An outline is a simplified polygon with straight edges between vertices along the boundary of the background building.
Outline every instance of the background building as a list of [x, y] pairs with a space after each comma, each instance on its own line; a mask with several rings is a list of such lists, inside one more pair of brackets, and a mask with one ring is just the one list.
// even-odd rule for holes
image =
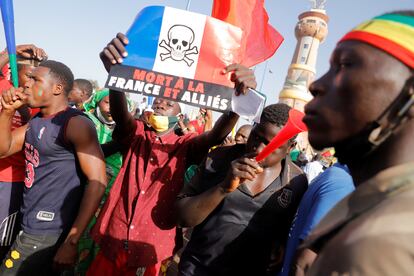
[[[324, 8], [325, 1], [311, 1], [313, 5], [312, 9], [299, 15], [299, 21], [296, 25], [295, 30], [295, 34], [297, 41], [295, 50], [283, 88], [279, 95], [279, 102], [285, 103], [294, 108], [303, 111], [305, 104], [310, 101], [312, 97], [308, 89], [309, 86], [314, 79], [316, 74], [316, 64], [319, 46], [324, 40], [328, 33], [328, 26], [327, 24], [329, 19]], [[300, 135], [297, 140], [300, 148], [309, 149], [306, 133]]]

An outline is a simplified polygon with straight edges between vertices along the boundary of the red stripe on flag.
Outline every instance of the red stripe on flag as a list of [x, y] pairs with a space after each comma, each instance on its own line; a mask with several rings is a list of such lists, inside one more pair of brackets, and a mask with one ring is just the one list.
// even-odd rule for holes
[[214, 0], [212, 16], [218, 19], [222, 20], [239, 27], [244, 31], [243, 40], [246, 45], [245, 57], [241, 63], [249, 67], [264, 61], [272, 56], [281, 44], [283, 42], [283, 38], [272, 26], [268, 24], [269, 17], [264, 7], [264, 0]]
[[229, 80], [229, 75], [221, 73], [224, 68], [232, 63], [240, 63], [242, 59], [242, 53], [243, 51], [239, 42], [241, 33], [239, 29], [232, 26], [231, 25], [224, 27], [222, 22], [217, 20], [210, 20], [207, 16], [206, 24], [204, 30], [196, 72], [194, 79], [199, 80], [208, 80], [213, 83], [227, 86], [234, 87], [234, 83]]

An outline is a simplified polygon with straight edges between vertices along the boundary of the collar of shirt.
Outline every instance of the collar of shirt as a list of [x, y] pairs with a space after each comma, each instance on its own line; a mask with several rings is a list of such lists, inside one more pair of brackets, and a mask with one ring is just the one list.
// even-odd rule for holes
[[311, 247], [318, 251], [325, 237], [329, 236], [338, 230], [348, 222], [354, 219], [364, 212], [376, 206], [387, 198], [394, 196], [403, 192], [414, 183], [414, 163], [407, 163], [383, 170], [373, 177], [357, 187], [356, 190], [339, 202], [324, 218], [301, 247]]
[[173, 129], [170, 129], [170, 131], [160, 136], [158, 136], [156, 132], [151, 129], [150, 128], [151, 133], [151, 137], [153, 141], [158, 141], [162, 144], [166, 144], [173, 143], [180, 138], [176, 135]]

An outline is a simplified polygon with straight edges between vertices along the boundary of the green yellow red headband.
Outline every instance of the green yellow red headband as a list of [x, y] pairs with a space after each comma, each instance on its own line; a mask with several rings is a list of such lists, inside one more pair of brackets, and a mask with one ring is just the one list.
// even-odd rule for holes
[[348, 40], [356, 40], [365, 42], [382, 50], [393, 56], [411, 68], [414, 68], [414, 17], [396, 14], [388, 14], [379, 16], [361, 24], [343, 37], [340, 42]]

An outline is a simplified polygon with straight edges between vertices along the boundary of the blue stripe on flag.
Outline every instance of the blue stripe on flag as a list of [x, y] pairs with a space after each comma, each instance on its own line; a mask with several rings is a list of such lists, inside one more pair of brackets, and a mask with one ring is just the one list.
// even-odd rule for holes
[[128, 53], [128, 57], [124, 59], [123, 65], [137, 66], [135, 65], [140, 63], [140, 68], [152, 70], [154, 64], [158, 46], [159, 36], [163, 19], [164, 7], [160, 6], [149, 6], [151, 7], [144, 8], [137, 16], [134, 22], [126, 34], [130, 42], [127, 46], [126, 49]]

